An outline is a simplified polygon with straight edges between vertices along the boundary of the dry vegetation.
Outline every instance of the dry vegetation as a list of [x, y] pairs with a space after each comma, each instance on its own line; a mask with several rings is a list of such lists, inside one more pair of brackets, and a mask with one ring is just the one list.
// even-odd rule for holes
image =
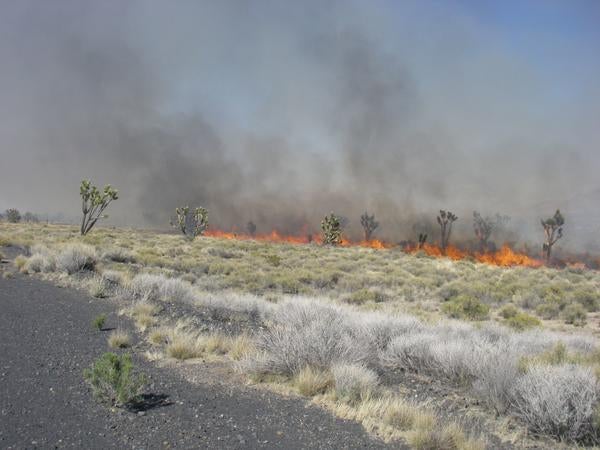
[[[291, 245], [203, 238], [191, 241], [175, 235], [116, 229], [100, 229], [82, 238], [75, 227], [32, 224], [16, 225], [1, 223], [1, 242], [26, 247], [28, 256], [15, 259], [17, 269], [86, 289], [94, 297], [114, 297], [123, 302], [123, 312], [131, 317], [153, 347], [150, 357], [183, 360], [209, 356], [227, 358], [250, 379], [292, 389], [343, 416], [357, 421], [386, 440], [403, 439], [415, 448], [470, 449], [492, 447], [501, 440], [520, 447], [533, 437], [558, 448], [560, 442], [590, 445], [598, 443], [598, 374], [600, 370], [600, 353], [595, 335], [600, 304], [600, 273], [584, 269], [502, 268], [475, 263], [408, 255], [396, 250], [377, 250], [361, 248], [326, 248], [315, 245]], [[445, 390], [436, 397], [409, 400], [407, 382], [415, 376], [422, 387], [438, 381]], [[476, 421], [442, 406], [452, 394], [468, 400], [480, 413]], [[495, 413], [511, 423], [512, 433], [476, 428], [474, 422], [495, 423]]]

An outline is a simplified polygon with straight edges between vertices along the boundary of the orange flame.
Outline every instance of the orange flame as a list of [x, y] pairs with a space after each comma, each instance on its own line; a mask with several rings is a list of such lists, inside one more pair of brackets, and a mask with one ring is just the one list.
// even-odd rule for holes
[[[429, 256], [436, 257], [446, 257], [453, 260], [460, 260], [469, 258], [482, 263], [504, 267], [516, 266], [539, 267], [543, 265], [542, 261], [531, 257], [524, 253], [516, 252], [507, 245], [494, 252], [476, 253], [466, 251], [451, 245], [446, 248], [445, 253], [439, 246], [426, 243], [420, 248], [416, 246], [410, 246], [403, 249], [408, 253], [422, 252]], [[296, 245], [313, 243], [321, 244], [321, 236], [308, 233], [302, 236], [286, 235], [274, 230], [267, 234], [258, 234], [253, 236], [249, 234], [211, 229], [206, 231], [205, 235], [211, 237], [232, 240], [252, 240], [266, 242], [296, 244]], [[369, 240], [355, 241], [342, 237], [341, 246], [348, 247], [357, 246], [381, 250], [397, 247], [396, 245], [376, 239]]]

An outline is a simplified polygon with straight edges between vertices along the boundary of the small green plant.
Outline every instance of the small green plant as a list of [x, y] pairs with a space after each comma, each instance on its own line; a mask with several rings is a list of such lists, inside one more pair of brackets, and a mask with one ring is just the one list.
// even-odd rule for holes
[[202, 235], [208, 227], [208, 210], [202, 207], [197, 207], [191, 214], [189, 206], [185, 206], [176, 208], [176, 219], [177, 223], [176, 225], [172, 223], [173, 226], [177, 226], [185, 237], [192, 240], [199, 235]]
[[84, 379], [88, 382], [92, 389], [95, 398], [101, 402], [113, 406], [125, 406], [133, 404], [139, 401], [141, 394], [146, 383], [146, 378], [143, 374], [135, 375], [132, 361], [130, 354], [118, 355], [113, 353], [107, 352], [95, 361], [92, 366], [84, 371]]
[[92, 327], [98, 331], [102, 331], [105, 324], [107, 318], [105, 314], [100, 314], [93, 319], [92, 323]]
[[468, 295], [460, 295], [453, 298], [442, 305], [442, 311], [446, 313], [449, 317], [462, 319], [477, 320], [484, 320], [488, 318], [489, 310], [489, 306], [481, 302], [475, 297]]
[[82, 199], [82, 210], [83, 216], [80, 231], [81, 235], [86, 235], [94, 226], [101, 217], [103, 219], [109, 217], [103, 214], [104, 211], [112, 201], [118, 199], [118, 192], [108, 184], [101, 191], [88, 180], [82, 180], [80, 187], [80, 195]]
[[342, 230], [341, 219], [332, 212], [330, 215], [326, 216], [321, 223], [322, 237], [322, 243], [325, 245], [339, 245], [341, 242], [341, 236]]

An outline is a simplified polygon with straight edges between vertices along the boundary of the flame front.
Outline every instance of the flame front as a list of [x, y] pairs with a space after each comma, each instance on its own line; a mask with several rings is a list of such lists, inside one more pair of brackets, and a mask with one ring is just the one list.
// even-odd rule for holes
[[[505, 244], [497, 251], [484, 253], [470, 252], [451, 245], [446, 248], [445, 253], [439, 246], [425, 243], [422, 247], [413, 246], [403, 247], [404, 251], [413, 254], [420, 252], [432, 257], [446, 257], [453, 260], [471, 259], [482, 263], [504, 267], [516, 266], [539, 267], [543, 265], [543, 261], [531, 257], [526, 254], [515, 251]], [[278, 243], [299, 244], [321, 243], [321, 235], [308, 233], [300, 236], [280, 234], [276, 229], [267, 234], [259, 234], [253, 235], [232, 231], [228, 232], [214, 229], [205, 231], [205, 236], [231, 240], [251, 240]], [[357, 241], [352, 241], [343, 237], [340, 245], [344, 247], [363, 247], [381, 250], [386, 249], [397, 248], [397, 245], [377, 239]]]

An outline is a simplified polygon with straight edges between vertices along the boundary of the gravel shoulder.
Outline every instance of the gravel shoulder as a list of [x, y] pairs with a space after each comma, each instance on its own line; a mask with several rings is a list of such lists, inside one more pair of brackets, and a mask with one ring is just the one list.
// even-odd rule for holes
[[[0, 448], [12, 449], [33, 448], [134, 448], [217, 448], [221, 449], [248, 448], [326, 449], [353, 448], [392, 448], [366, 433], [359, 424], [342, 420], [299, 398], [288, 398], [263, 390], [221, 380], [207, 379], [189, 383], [178, 371], [149, 362], [141, 356], [141, 346], [132, 350], [135, 362], [150, 378], [147, 407], [145, 411], [131, 412], [107, 408], [95, 402], [81, 372], [97, 357], [108, 350], [106, 340], [110, 331], [94, 331], [91, 327], [91, 320], [100, 313], [108, 314], [107, 327], [130, 327], [126, 320], [117, 316], [117, 306], [112, 301], [92, 298], [76, 290], [61, 288], [35, 278], [17, 274], [12, 278], [0, 278]], [[219, 372], [208, 368], [209, 363], [201, 363], [197, 374], [210, 377]]]

